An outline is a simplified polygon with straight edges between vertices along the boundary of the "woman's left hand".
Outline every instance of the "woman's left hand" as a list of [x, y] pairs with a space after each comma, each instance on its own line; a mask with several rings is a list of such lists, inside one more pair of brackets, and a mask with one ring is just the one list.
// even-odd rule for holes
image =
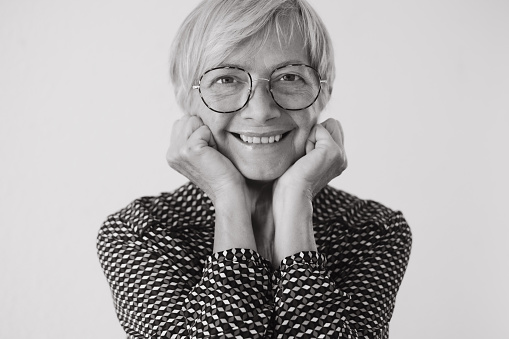
[[333, 119], [329, 119], [324, 122], [316, 125], [311, 129], [306, 145], [306, 154], [292, 165], [280, 178], [275, 181], [273, 188], [272, 210], [274, 219], [275, 230], [274, 237], [273, 263], [276, 264], [286, 257], [301, 251], [317, 251], [312, 222], [312, 199], [318, 192], [334, 178], [340, 175], [347, 168], [347, 161], [343, 145], [343, 133], [340, 123]]
[[277, 188], [283, 186], [301, 190], [310, 200], [326, 185], [334, 178], [340, 175], [347, 168], [347, 161], [343, 143], [344, 141], [343, 132], [339, 121], [330, 118], [320, 124], [316, 124], [311, 130], [306, 143], [306, 155], [301, 158], [292, 165], [275, 183], [275, 193], [277, 193]]

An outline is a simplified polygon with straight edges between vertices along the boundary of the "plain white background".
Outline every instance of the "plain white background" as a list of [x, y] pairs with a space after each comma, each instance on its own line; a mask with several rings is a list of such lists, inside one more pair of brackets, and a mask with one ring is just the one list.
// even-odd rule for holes
[[[165, 155], [172, 123], [179, 115], [169, 84], [167, 68], [168, 50], [177, 28], [198, 1], [140, 1], [126, 0], [62, 1], [1, 0], [0, 5], [0, 329], [0, 338], [124, 338], [123, 332], [116, 319], [109, 290], [96, 256], [95, 240], [98, 229], [106, 217], [139, 196], [159, 194], [177, 187], [186, 180], [166, 166]], [[334, 42], [338, 74], [332, 100], [324, 116], [339, 119], [345, 129], [349, 167], [332, 185], [364, 198], [374, 199], [403, 212], [413, 230], [414, 244], [408, 270], [399, 292], [391, 326], [391, 338], [509, 338], [509, 294], [507, 196], [509, 105], [509, 3], [503, 0], [359, 1], [313, 1], [329, 29]]]

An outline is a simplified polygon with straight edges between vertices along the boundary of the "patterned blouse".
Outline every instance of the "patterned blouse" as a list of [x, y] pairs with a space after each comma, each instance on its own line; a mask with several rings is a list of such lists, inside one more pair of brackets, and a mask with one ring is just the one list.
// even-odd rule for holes
[[328, 185], [315, 198], [313, 204], [313, 221], [317, 251], [305, 251], [286, 257], [275, 270], [269, 262], [254, 250], [238, 248], [212, 253], [214, 233], [214, 208], [209, 198], [191, 182], [172, 193], [164, 193], [159, 196], [140, 198], [108, 218], [99, 231], [97, 245], [99, 259], [111, 289], [117, 316], [129, 339], [140, 338], [388, 338], [388, 329], [397, 293], [408, 263], [411, 246], [411, 232], [401, 213], [393, 211], [374, 201], [362, 200]]

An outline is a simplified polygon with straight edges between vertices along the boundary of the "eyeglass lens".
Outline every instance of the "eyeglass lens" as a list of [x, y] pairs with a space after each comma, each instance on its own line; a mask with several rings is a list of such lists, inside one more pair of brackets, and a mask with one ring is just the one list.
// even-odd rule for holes
[[[215, 111], [224, 113], [237, 111], [243, 107], [248, 102], [252, 85], [250, 76], [246, 71], [236, 68], [226, 67], [211, 70], [205, 73], [200, 80], [200, 92], [203, 100], [208, 107]], [[284, 109], [297, 110], [306, 108], [313, 104], [317, 97], [320, 91], [320, 79], [318, 74], [313, 68], [303, 65], [292, 65], [277, 69], [271, 74], [270, 81], [270, 87], [271, 93], [275, 102]]]

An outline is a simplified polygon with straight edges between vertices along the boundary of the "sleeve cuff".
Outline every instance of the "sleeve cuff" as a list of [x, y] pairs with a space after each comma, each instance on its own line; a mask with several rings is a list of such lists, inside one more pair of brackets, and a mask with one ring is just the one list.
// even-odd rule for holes
[[252, 267], [262, 267], [270, 271], [271, 271], [271, 264], [268, 260], [264, 258], [257, 252], [251, 249], [237, 248], [232, 248], [224, 251], [216, 252], [207, 257], [205, 265], [208, 267], [214, 266], [218, 264], [223, 264], [227, 262], [233, 262], [241, 264], [246, 264]]
[[279, 268], [282, 273], [289, 270], [294, 266], [300, 267], [304, 266], [308, 267], [312, 269], [323, 269], [327, 262], [326, 256], [324, 254], [313, 251], [302, 251], [284, 258], [281, 262], [280, 268]]

